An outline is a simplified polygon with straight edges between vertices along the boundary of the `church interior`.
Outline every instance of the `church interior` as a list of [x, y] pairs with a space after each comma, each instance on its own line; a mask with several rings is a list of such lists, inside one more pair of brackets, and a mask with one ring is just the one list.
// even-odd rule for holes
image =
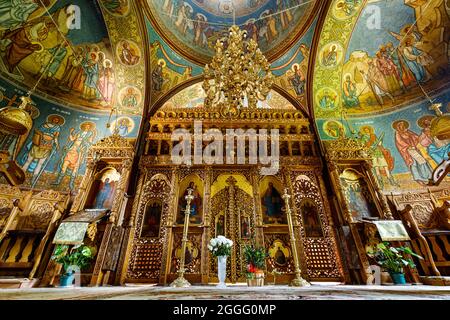
[[450, 299], [450, 2], [441, 0], [20, 0], [0, 2], [0, 299], [173, 299], [184, 298], [237, 299], [350, 298], [373, 299]]

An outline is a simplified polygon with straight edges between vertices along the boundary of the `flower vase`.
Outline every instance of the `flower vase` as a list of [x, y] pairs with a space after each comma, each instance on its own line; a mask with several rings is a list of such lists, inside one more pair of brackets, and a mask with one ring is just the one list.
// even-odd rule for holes
[[217, 286], [217, 288], [226, 288], [225, 280], [226, 278], [226, 268], [227, 256], [218, 256], [218, 275], [219, 283]]

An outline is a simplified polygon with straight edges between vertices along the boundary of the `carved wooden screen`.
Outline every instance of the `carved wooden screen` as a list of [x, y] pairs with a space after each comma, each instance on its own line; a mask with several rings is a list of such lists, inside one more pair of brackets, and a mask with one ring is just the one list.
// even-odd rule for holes
[[[166, 241], [166, 228], [162, 227], [166, 225], [169, 213], [170, 193], [170, 185], [167, 178], [163, 175], [156, 175], [144, 186], [138, 208], [136, 220], [132, 247], [129, 266], [127, 274], [127, 279], [134, 279], [149, 282], [158, 282], [160, 275], [163, 246]], [[159, 224], [160, 226], [159, 237], [146, 237], [149, 234], [143, 233], [146, 212], [148, 205], [153, 203], [157, 203], [162, 205]]]
[[398, 195], [393, 196], [395, 204], [398, 210], [403, 210], [407, 204], [411, 205], [413, 209], [412, 214], [420, 229], [435, 229], [438, 225], [438, 221], [436, 215], [434, 214], [435, 206], [430, 194], [427, 192], [425, 193], [409, 193]]
[[22, 199], [23, 195], [19, 188], [15, 187], [11, 187], [6, 185], [0, 185], [0, 231], [5, 227], [13, 207], [13, 203], [14, 199]]
[[306, 175], [292, 176], [293, 184], [294, 203], [296, 215], [293, 223], [298, 225], [306, 259], [307, 273], [311, 280], [332, 279], [338, 280], [342, 277], [337, 247], [333, 230], [331, 228], [329, 222], [329, 210], [325, 205], [320, 190], [317, 185], [316, 175], [307, 173]]

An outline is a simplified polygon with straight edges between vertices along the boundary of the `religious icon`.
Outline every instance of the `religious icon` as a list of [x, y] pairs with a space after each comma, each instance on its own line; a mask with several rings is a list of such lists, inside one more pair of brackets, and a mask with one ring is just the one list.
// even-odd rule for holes
[[25, 172], [29, 172], [32, 174], [31, 185], [34, 187], [40, 177], [46, 169], [48, 164], [53, 158], [59, 148], [59, 139], [62, 128], [65, 122], [65, 119], [59, 115], [54, 114], [47, 117], [47, 121], [34, 130], [32, 141], [30, 141], [26, 147], [26, 152], [20, 161]]
[[275, 266], [282, 267], [283, 267], [287, 266], [288, 262], [288, 258], [290, 257], [290, 251], [281, 240], [277, 239], [272, 244], [268, 251], [269, 251], [269, 256], [272, 260]]
[[244, 239], [250, 239], [251, 237], [250, 222], [250, 218], [247, 216], [242, 216], [241, 219], [241, 238]]
[[141, 52], [138, 46], [134, 43], [128, 40], [123, 40], [118, 44], [117, 51], [117, 55], [122, 64], [126, 65], [127, 66], [133, 66], [139, 63], [141, 56]]
[[323, 66], [326, 67], [336, 67], [340, 62], [343, 56], [343, 50], [341, 45], [337, 43], [331, 43], [329, 44], [324, 46], [322, 50], [321, 51], [321, 56], [320, 54], [321, 59], [320, 61]]
[[264, 216], [264, 223], [287, 223], [282, 211], [283, 201], [280, 194], [272, 182], [269, 182], [268, 188], [264, 194], [262, 198], [262, 205]]
[[319, 216], [316, 205], [311, 199], [307, 199], [302, 201], [300, 205], [300, 211], [303, 219], [303, 223], [305, 231], [306, 237], [323, 237], [323, 231], [321, 225]]
[[134, 87], [130, 86], [122, 89], [119, 94], [119, 100], [123, 108], [136, 109], [141, 102], [142, 98], [142, 95], [139, 89], [138, 89]]
[[188, 194], [188, 190], [192, 188], [194, 199], [190, 203], [190, 222], [196, 224], [201, 223], [202, 219], [202, 198], [195, 182], [191, 181], [188, 186], [185, 190], [182, 196], [179, 201], [178, 216], [177, 222], [182, 225], [184, 222], [185, 211], [187, 203], [186, 199], [185, 199]]
[[[189, 266], [191, 264], [196, 260], [199, 255], [199, 251], [192, 241], [187, 241], [186, 245], [185, 258], [185, 266]], [[175, 251], [175, 258], [179, 260], [181, 259], [181, 248], [182, 250], [181, 244]]]
[[369, 189], [367, 184], [363, 178], [352, 171], [346, 170], [341, 176], [340, 180], [343, 187], [346, 200], [353, 218], [358, 220], [363, 218], [378, 217], [376, 206], [373, 200]]
[[326, 135], [332, 138], [337, 138], [345, 136], [345, 134], [346, 130], [344, 126], [341, 122], [333, 120], [328, 120], [330, 121], [326, 121], [323, 125], [323, 130]]
[[215, 220], [216, 218], [215, 226], [216, 226], [215, 230], [216, 232], [215, 237], [217, 237], [220, 235], [225, 236], [225, 215], [223, 212], [217, 216], [216, 216]]
[[106, 202], [111, 195], [113, 187], [111, 181], [107, 177], [104, 182], [105, 183], [102, 183], [95, 199], [94, 208], [97, 209], [101, 209], [105, 208]]
[[339, 100], [338, 94], [332, 89], [330, 88], [325, 88], [319, 92], [317, 96], [317, 100], [320, 108], [324, 110], [333, 110], [337, 108]]
[[159, 201], [150, 201], [145, 208], [145, 212], [142, 229], [141, 233], [141, 237], [148, 237], [150, 238], [159, 237], [160, 225], [161, 221], [162, 209], [162, 203]]
[[413, 180], [421, 185], [425, 186], [428, 182], [432, 175], [433, 169], [418, 148], [421, 142], [426, 145], [426, 138], [423, 134], [421, 137], [410, 129], [410, 123], [406, 120], [401, 119], [394, 122], [392, 126], [395, 131], [395, 144], [400, 154], [411, 173]]
[[93, 182], [89, 196], [87, 201], [86, 208], [99, 209], [111, 209], [113, 201], [116, 185], [120, 178], [120, 176], [115, 169], [107, 169], [102, 175]]
[[131, 134], [135, 127], [135, 123], [132, 118], [128, 117], [120, 117], [111, 124], [111, 128], [110, 129], [112, 133], [116, 133], [121, 136], [124, 137], [129, 136], [127, 135]]

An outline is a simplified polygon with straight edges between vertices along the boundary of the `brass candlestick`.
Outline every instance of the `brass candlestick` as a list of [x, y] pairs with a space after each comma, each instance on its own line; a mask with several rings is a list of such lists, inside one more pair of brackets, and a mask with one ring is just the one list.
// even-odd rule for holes
[[181, 253], [179, 270], [178, 271], [178, 278], [169, 285], [172, 287], [184, 288], [182, 287], [189, 287], [192, 285], [184, 278], [185, 268], [185, 255], [188, 238], [188, 231], [189, 221], [191, 210], [190, 204], [194, 198], [193, 194], [193, 189], [188, 189], [188, 194], [185, 198], [187, 202], [185, 212], [185, 216], [183, 233]]
[[292, 219], [292, 215], [290, 205], [290, 200], [291, 196], [288, 192], [288, 189], [285, 189], [285, 193], [282, 197], [285, 202], [286, 206], [286, 210], [289, 230], [291, 246], [294, 260], [296, 278], [291, 281], [290, 286], [300, 287], [311, 286], [309, 282], [302, 278], [299, 260], [297, 252], [296, 241], [293, 225]]

